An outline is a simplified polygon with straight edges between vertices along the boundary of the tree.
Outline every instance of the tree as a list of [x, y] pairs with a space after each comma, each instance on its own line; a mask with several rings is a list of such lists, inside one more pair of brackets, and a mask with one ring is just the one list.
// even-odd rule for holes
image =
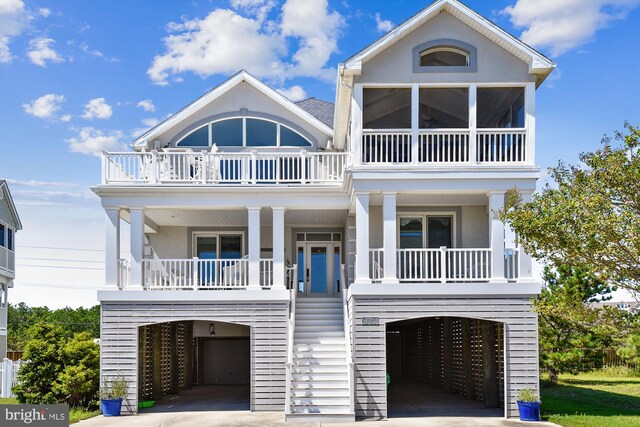
[[546, 285], [538, 299], [533, 302], [539, 317], [540, 366], [548, 371], [552, 382], [556, 382], [560, 373], [576, 373], [583, 368], [585, 364], [596, 364], [602, 360], [600, 350], [613, 345], [624, 338], [628, 320], [623, 312], [612, 307], [597, 308], [589, 304], [610, 299], [611, 288], [596, 277], [578, 268], [561, 265], [556, 269], [546, 268], [544, 274]]
[[640, 292], [640, 194], [638, 190], [640, 181], [640, 130], [626, 123], [627, 134], [616, 133], [615, 140], [622, 142], [615, 148], [610, 138], [604, 138], [602, 149], [580, 155], [580, 166], [569, 166], [562, 162], [549, 171], [554, 183], [547, 185], [540, 194], [534, 195], [531, 202], [525, 203], [516, 195], [500, 216], [510, 225], [517, 235], [524, 250], [549, 265], [561, 265], [566, 262], [585, 271], [589, 271], [601, 281], [634, 292]]
[[26, 346], [24, 358], [28, 361], [21, 368], [19, 372], [19, 382], [13, 389], [20, 403], [67, 403], [71, 406], [90, 407], [97, 399], [97, 394], [99, 386], [99, 346], [93, 342], [91, 334], [87, 333], [76, 334], [70, 338], [65, 337], [63, 328], [49, 323], [38, 323], [28, 331], [29, 339]]

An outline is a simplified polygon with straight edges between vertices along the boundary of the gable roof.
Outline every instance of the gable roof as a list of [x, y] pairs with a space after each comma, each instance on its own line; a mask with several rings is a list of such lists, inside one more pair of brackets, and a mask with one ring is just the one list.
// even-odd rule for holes
[[396, 43], [414, 30], [433, 18], [442, 11], [446, 11], [496, 43], [517, 57], [529, 64], [530, 72], [539, 75], [538, 83], [542, 82], [555, 67], [553, 61], [471, 9], [457, 0], [436, 0], [431, 4], [347, 60], [344, 64], [344, 70], [348, 73], [359, 74], [362, 64], [371, 59], [384, 50]]
[[19, 217], [18, 213], [12, 198], [7, 182], [4, 180], [0, 180], [0, 199], [6, 199], [8, 204], [15, 223], [18, 230], [22, 230], [22, 224]]
[[335, 104], [331, 102], [320, 100], [314, 97], [312, 97], [307, 99], [296, 102], [296, 104], [309, 113], [333, 129], [333, 127]]
[[237, 73], [193, 102], [162, 122], [152, 128], [137, 138], [132, 144], [133, 147], [144, 147], [155, 138], [176, 126], [192, 115], [198, 112], [235, 87], [243, 82], [250, 85], [278, 104], [285, 108], [322, 132], [332, 137], [333, 133], [332, 128], [321, 120], [310, 113], [278, 92], [262, 82], [245, 70], [242, 70]]

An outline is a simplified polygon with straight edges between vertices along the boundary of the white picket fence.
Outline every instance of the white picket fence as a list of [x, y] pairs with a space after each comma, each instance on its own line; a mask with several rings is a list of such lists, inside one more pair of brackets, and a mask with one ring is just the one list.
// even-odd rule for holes
[[15, 396], [12, 393], [12, 388], [16, 385], [17, 381], [18, 372], [20, 368], [24, 362], [21, 360], [15, 361], [5, 358], [0, 366], [0, 398], [10, 398]]

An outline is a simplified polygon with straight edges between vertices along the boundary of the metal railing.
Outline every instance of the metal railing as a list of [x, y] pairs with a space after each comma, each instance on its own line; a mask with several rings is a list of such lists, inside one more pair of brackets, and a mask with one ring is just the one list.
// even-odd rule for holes
[[[437, 249], [427, 248], [405, 249], [397, 249], [397, 277], [400, 282], [485, 282], [492, 278], [492, 268], [491, 264], [492, 254], [492, 249], [459, 249], [442, 247]], [[369, 253], [370, 259], [370, 278], [375, 282], [380, 282], [384, 276], [384, 249], [370, 249]]]
[[199, 184], [203, 185], [222, 184], [337, 184], [343, 183], [344, 171], [350, 161], [350, 153], [326, 152], [308, 152], [303, 150], [299, 152], [260, 152], [256, 151], [237, 153], [212, 153], [207, 151], [191, 152], [164, 151], [113, 153], [103, 152], [103, 184]]

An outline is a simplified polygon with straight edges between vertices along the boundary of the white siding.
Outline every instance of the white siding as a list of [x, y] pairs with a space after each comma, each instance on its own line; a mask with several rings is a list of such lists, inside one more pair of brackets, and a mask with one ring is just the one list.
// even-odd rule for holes
[[103, 303], [101, 314], [101, 378], [123, 375], [130, 381], [131, 385], [128, 402], [123, 408], [124, 413], [136, 412], [138, 396], [138, 327], [142, 325], [182, 320], [196, 320], [215, 321], [244, 324], [251, 327], [251, 409], [255, 411], [280, 411], [284, 410], [285, 390], [285, 370], [288, 306], [286, 302], [194, 303], [149, 303]]
[[[539, 383], [537, 336], [537, 315], [531, 311], [531, 302], [525, 298], [424, 298], [393, 298], [365, 297], [357, 296], [353, 302], [353, 325], [355, 341], [356, 385], [356, 416], [372, 418], [387, 416], [386, 380], [386, 342], [385, 335], [386, 323], [414, 318], [443, 316], [454, 317], [463, 317], [501, 322], [504, 326], [506, 344], [505, 349], [507, 417], [518, 417], [516, 398], [518, 390], [528, 387], [538, 389]], [[363, 326], [362, 317], [379, 317], [379, 326]]]

